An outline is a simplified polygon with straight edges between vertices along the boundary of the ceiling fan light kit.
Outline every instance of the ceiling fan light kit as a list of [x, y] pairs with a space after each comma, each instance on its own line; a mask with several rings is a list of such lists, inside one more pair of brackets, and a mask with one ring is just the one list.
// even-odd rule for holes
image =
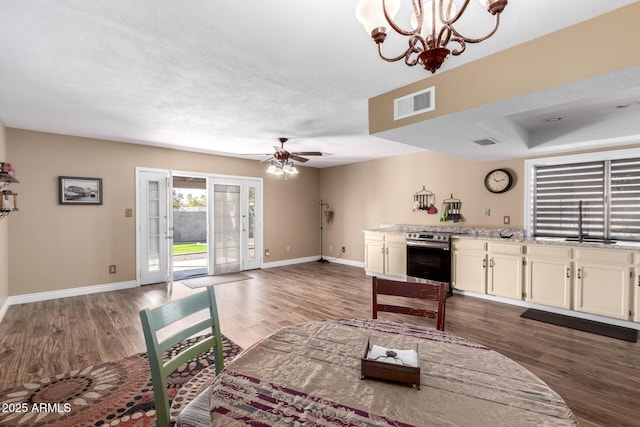
[[[488, 13], [494, 16], [494, 27], [481, 38], [473, 38], [465, 36], [456, 30], [455, 26], [465, 13], [471, 0], [463, 0], [459, 10], [453, 0], [411, 0], [413, 11], [410, 21], [412, 29], [408, 30], [401, 28], [394, 19], [400, 10], [401, 0], [360, 0], [356, 8], [356, 17], [377, 45], [379, 55], [384, 61], [393, 62], [404, 59], [406, 65], [411, 66], [419, 64], [426, 70], [435, 73], [450, 55], [459, 55], [464, 52], [467, 43], [479, 43], [489, 38], [497, 31], [500, 21], [500, 16], [507, 4], [508, 0], [478, 0]], [[382, 45], [388, 34], [388, 28], [392, 29], [399, 35], [408, 37], [408, 48], [398, 56], [388, 57], [382, 53]]]

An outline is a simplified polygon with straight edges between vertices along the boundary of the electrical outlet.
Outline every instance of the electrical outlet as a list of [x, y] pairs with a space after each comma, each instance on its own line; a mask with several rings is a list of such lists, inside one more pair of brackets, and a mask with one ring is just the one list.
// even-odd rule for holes
[[109, 265], [109, 274], [116, 274], [116, 265]]
[[265, 249], [265, 257], [269, 257], [270, 255], [270, 251], [269, 249]]
[[344, 246], [342, 246], [341, 252], [344, 253], [346, 252], [346, 247]]
[[510, 216], [504, 216], [503, 219], [503, 224], [510, 224]]
[[490, 216], [490, 208], [484, 208], [483, 213], [484, 216]]

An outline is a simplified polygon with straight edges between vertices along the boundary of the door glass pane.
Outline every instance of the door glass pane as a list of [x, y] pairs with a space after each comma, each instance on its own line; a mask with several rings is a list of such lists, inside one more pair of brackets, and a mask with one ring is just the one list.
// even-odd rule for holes
[[160, 226], [160, 219], [159, 215], [160, 209], [160, 204], [159, 181], [149, 181], [147, 187], [147, 197], [148, 215], [147, 219], [148, 225], [148, 240], [147, 244], [148, 248], [147, 271], [149, 273], [154, 273], [159, 272], [161, 267], [160, 260], [160, 249], [161, 245]]
[[214, 270], [216, 274], [240, 271], [240, 186], [232, 185], [224, 185], [216, 184], [214, 187], [214, 243], [215, 247], [214, 256]]

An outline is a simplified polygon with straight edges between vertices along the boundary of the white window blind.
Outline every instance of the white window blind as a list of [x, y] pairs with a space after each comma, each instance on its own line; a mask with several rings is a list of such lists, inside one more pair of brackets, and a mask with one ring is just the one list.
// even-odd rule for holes
[[633, 159], [611, 160], [611, 167], [610, 226], [610, 237], [623, 240], [640, 240], [640, 158]]
[[547, 237], [578, 237], [581, 221], [583, 237], [615, 239], [622, 240], [640, 240], [640, 158], [551, 165], [539, 165], [534, 167], [532, 220], [534, 236]]
[[539, 166], [535, 167], [534, 198], [534, 235], [541, 236], [577, 237], [578, 233], [580, 200], [582, 202], [582, 232], [592, 237], [604, 237], [604, 214], [605, 178], [603, 162], [590, 162], [586, 163]]

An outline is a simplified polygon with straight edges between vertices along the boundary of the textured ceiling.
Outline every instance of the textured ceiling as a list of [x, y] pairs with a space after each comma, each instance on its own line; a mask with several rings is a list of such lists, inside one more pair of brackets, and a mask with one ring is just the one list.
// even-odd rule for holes
[[[306, 166], [324, 167], [419, 151], [425, 149], [368, 135], [367, 99], [426, 77], [424, 70], [378, 60], [375, 46], [353, 15], [357, 0], [304, 1], [300, 0], [249, 1], [85, 0], [0, 0], [0, 119], [10, 127], [160, 146], [233, 156], [271, 152], [279, 136], [289, 137], [289, 151], [323, 151], [334, 155], [310, 160]], [[511, 0], [504, 14], [501, 27], [493, 38], [481, 44], [469, 46], [463, 55], [448, 59], [442, 71], [634, 2], [590, 0]], [[528, 117], [516, 117], [526, 128]], [[584, 109], [585, 104], [566, 107]], [[265, 156], [249, 156], [259, 161]], [[472, 6], [480, 12], [477, 1]]]

